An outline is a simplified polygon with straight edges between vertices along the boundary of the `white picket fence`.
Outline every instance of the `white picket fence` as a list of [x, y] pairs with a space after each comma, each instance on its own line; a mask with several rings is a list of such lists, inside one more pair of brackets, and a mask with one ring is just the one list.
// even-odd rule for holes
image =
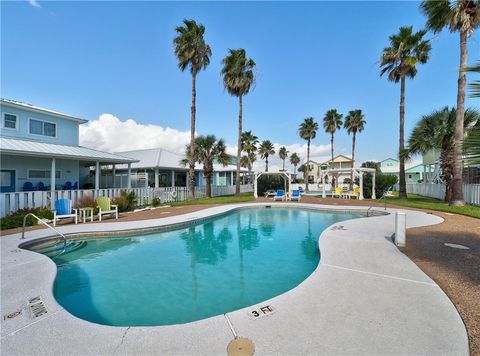
[[[407, 193], [417, 194], [419, 195], [426, 196], [443, 200], [445, 196], [445, 184], [420, 183], [406, 183]], [[464, 200], [469, 204], [480, 205], [480, 184], [463, 184]]]
[[[88, 196], [94, 199], [100, 196], [106, 196], [112, 199], [120, 196], [121, 190], [133, 191], [137, 197], [139, 205], [145, 205], [151, 203], [152, 199], [156, 197], [163, 203], [188, 200], [188, 188], [184, 187], [165, 187], [163, 188], [134, 188], [128, 189], [120, 188], [71, 190], [60, 190], [54, 192], [54, 200], [65, 198], [72, 200], [75, 207], [77, 203], [83, 196]], [[0, 193], [0, 218], [21, 209], [28, 209], [42, 207], [49, 207], [53, 194], [49, 191], [31, 191], [27, 192], [22, 192]], [[220, 196], [233, 195], [235, 192], [235, 186], [212, 186], [212, 196]], [[203, 187], [195, 187], [195, 199], [206, 197], [206, 191], [204, 185]], [[240, 186], [242, 192], [252, 192], [253, 188], [251, 184]]]

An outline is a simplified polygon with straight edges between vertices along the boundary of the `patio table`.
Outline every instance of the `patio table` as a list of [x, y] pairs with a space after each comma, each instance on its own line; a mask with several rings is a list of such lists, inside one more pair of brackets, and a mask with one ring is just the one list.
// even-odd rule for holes
[[94, 218], [94, 208], [90, 207], [85, 207], [81, 208], [78, 208], [80, 220], [81, 220], [83, 219], [83, 223], [86, 223], [87, 218], [90, 218], [90, 221], [93, 222]]

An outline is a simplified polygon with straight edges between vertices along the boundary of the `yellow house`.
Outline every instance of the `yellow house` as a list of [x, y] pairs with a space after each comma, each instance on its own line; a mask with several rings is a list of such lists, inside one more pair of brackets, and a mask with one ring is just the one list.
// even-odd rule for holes
[[323, 178], [326, 184], [331, 184], [333, 178], [335, 182], [335, 186], [337, 186], [344, 183], [345, 179], [350, 179], [350, 173], [329, 173], [328, 170], [344, 169], [353, 168], [353, 162], [351, 158], [347, 156], [343, 155], [338, 155], [333, 158], [333, 162], [332, 159], [319, 163], [310, 159], [308, 166], [309, 166], [308, 180], [310, 184], [323, 184]]

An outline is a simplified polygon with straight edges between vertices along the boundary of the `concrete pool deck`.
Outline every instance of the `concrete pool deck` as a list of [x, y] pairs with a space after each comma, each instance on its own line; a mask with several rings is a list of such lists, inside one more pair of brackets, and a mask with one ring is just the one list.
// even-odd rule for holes
[[[464, 325], [456, 309], [443, 291], [391, 242], [394, 226], [394, 214], [340, 222], [325, 230], [320, 237], [321, 261], [316, 270], [301, 284], [288, 292], [257, 305], [227, 313], [238, 335], [249, 338], [255, 343], [256, 355], [293, 355], [396, 354], [469, 355], [468, 340]], [[20, 316], [1, 321], [1, 352], [10, 355], [35, 354], [157, 354], [180, 355], [225, 355], [227, 346], [233, 336], [226, 319], [223, 315], [187, 324], [155, 327], [113, 327], [94, 324], [74, 317], [60, 306], [53, 297], [52, 288], [57, 266], [47, 257], [30, 251], [19, 249], [20, 234], [1, 237], [1, 316], [20, 310]], [[188, 214], [150, 220], [63, 226], [58, 229], [63, 233], [136, 229], [195, 220], [241, 207], [267, 205], [263, 203], [248, 203], [214, 207]], [[407, 215], [407, 228], [442, 223], [441, 217], [417, 211], [402, 209]], [[25, 309], [27, 299], [41, 295], [49, 312], [33, 321]], [[271, 315], [251, 320], [247, 311], [267, 305], [273, 306], [274, 311]], [[273, 206], [287, 206], [345, 210], [345, 206], [339, 207], [294, 203], [278, 203]], [[26, 233], [27, 241], [52, 235], [50, 230], [36, 230]], [[365, 207], [348, 207], [349, 210], [365, 211]], [[387, 209], [391, 214], [400, 209]]]

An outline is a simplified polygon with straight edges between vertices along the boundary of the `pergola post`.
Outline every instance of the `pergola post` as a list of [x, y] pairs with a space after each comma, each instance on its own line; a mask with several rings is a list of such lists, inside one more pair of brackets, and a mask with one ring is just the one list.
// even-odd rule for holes
[[259, 174], [255, 173], [254, 184], [254, 197], [257, 198], [258, 198], [257, 187], [258, 175]]
[[130, 189], [131, 189], [132, 185], [131, 184], [131, 163], [128, 163], [128, 167], [127, 180], [127, 188]]
[[364, 200], [363, 187], [363, 172], [361, 171], [359, 171], [359, 177], [360, 189], [359, 200]]
[[56, 159], [54, 158], [52, 158], [51, 163], [51, 175], [50, 179], [51, 191], [51, 198], [50, 202], [51, 208], [53, 211], [55, 208], [55, 195], [56, 175]]
[[95, 190], [99, 190], [100, 188], [100, 162], [98, 161], [96, 161], [95, 172]]
[[289, 191], [289, 194], [291, 194], [291, 176], [292, 175], [288, 174], [288, 179], [289, 189], [288, 187]]
[[323, 185], [322, 194], [322, 198], [326, 198], [326, 190], [325, 175], [327, 175], [328, 170], [327, 169], [324, 174], [323, 172], [324, 172], [322, 169], [322, 179]]
[[154, 187], [157, 188], [159, 188], [159, 168], [157, 167], [155, 167], [155, 174], [154, 172], [155, 178], [155, 183]]
[[372, 197], [370, 198], [375, 199], [376, 199], [375, 186], [375, 181], [376, 179], [375, 172], [373, 172], [372, 183]]

